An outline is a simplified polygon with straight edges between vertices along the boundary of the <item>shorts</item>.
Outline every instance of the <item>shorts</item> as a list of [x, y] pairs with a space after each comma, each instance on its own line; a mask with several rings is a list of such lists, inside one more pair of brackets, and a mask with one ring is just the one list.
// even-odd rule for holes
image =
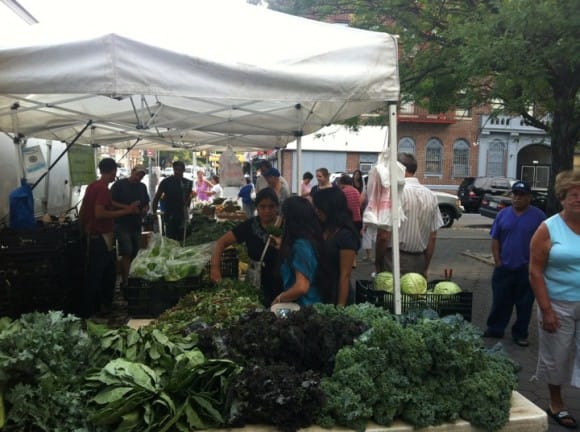
[[539, 326], [538, 330], [539, 346], [537, 370], [532, 380], [539, 380], [552, 385], [558, 385], [569, 384], [575, 387], [580, 387], [580, 302], [559, 301], [551, 300], [552, 308], [560, 320], [561, 327], [554, 333], [549, 333], [543, 330], [541, 323], [542, 313], [538, 306], [538, 320]]
[[117, 250], [119, 256], [130, 256], [133, 258], [136, 256], [140, 248], [141, 233], [139, 232], [123, 230], [116, 229], [115, 233], [117, 241]]

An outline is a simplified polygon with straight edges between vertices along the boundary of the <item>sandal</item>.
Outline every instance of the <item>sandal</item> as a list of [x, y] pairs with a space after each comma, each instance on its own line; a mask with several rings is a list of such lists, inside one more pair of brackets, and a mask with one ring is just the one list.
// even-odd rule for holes
[[545, 410], [549, 416], [560, 425], [566, 428], [573, 429], [577, 429], [577, 423], [575, 419], [571, 416], [567, 410], [562, 410], [556, 413], [552, 412], [551, 408], [549, 407]]

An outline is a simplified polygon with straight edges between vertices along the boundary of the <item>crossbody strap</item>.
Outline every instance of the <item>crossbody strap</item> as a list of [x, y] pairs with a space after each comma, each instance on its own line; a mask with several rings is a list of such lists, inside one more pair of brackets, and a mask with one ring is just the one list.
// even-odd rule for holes
[[265, 255], [270, 244], [271, 238], [272, 237], [268, 237], [268, 239], [266, 243], [260, 258], [260, 262], [263, 262]]

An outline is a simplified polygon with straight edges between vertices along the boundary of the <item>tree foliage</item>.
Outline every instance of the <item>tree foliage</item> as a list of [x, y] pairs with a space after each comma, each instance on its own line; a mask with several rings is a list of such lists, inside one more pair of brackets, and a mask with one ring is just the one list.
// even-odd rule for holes
[[580, 10], [576, 0], [291, 0], [269, 0], [270, 7], [287, 13], [319, 19], [348, 14], [351, 26], [372, 30], [389, 32], [400, 35], [400, 75], [402, 99], [414, 100], [434, 112], [446, 111], [453, 107], [471, 108], [483, 104], [500, 101], [496, 114], [521, 115], [528, 124], [544, 130], [550, 135], [552, 144], [552, 176], [559, 172], [573, 167], [574, 149], [580, 138], [580, 109], [578, 92], [580, 83]]

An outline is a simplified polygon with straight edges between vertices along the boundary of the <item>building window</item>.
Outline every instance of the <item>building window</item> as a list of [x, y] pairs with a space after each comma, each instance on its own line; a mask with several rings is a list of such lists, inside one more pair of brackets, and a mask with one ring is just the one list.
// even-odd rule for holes
[[412, 138], [408, 137], [404, 137], [399, 141], [398, 152], [399, 153], [406, 153], [415, 154], [415, 142]]
[[505, 176], [505, 162], [506, 144], [498, 140], [495, 140], [490, 143], [487, 156], [487, 176]]
[[435, 138], [433, 138], [428, 141], [426, 148], [426, 157], [425, 174], [431, 174], [442, 175], [442, 153], [443, 147], [441, 141]]
[[464, 140], [458, 140], [454, 143], [453, 150], [453, 177], [465, 177], [469, 175], [469, 144]]

